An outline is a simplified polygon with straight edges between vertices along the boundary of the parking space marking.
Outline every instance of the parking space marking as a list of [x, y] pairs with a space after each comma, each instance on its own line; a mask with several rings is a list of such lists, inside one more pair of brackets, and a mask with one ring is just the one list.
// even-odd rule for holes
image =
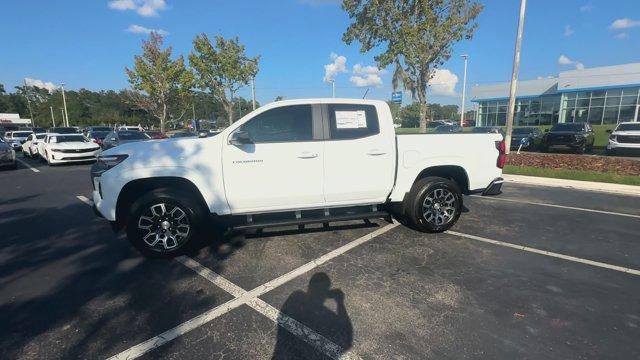
[[640, 270], [595, 261], [571, 256], [524, 246], [490, 239], [482, 237], [448, 230], [446, 233], [456, 236], [483, 242], [506, 247], [524, 251], [543, 255], [570, 261], [584, 264], [592, 266], [599, 267], [640, 276]]
[[109, 358], [114, 360], [119, 359], [133, 359], [139, 357], [152, 350], [187, 333], [240, 306], [245, 304], [262, 314], [323, 353], [333, 359], [360, 359], [355, 353], [347, 351], [307, 326], [281, 312], [258, 297], [291, 280], [364, 243], [396, 227], [400, 223], [394, 222], [344, 245], [281, 276], [257, 287], [250, 291], [245, 290], [187, 256], [179, 257], [175, 259], [201, 276], [230, 294], [235, 298], [175, 327]]
[[84, 203], [90, 206], [92, 206], [94, 205], [93, 201], [84, 196], [80, 195], [77, 196], [77, 200], [78, 199]]
[[534, 202], [524, 200], [508, 199], [506, 198], [490, 197], [478, 195], [471, 195], [471, 197], [483, 199], [487, 200], [491, 200], [511, 202], [542, 206], [573, 210], [589, 212], [605, 214], [619, 216], [627, 217], [636, 218], [640, 219], [640, 215], [629, 214], [625, 213], [612, 212], [600, 210], [559, 205], [553, 204]]
[[38, 173], [41, 171], [38, 169], [33, 167], [26, 162], [22, 160], [16, 158], [16, 161], [25, 166], [31, 170], [36, 173]]

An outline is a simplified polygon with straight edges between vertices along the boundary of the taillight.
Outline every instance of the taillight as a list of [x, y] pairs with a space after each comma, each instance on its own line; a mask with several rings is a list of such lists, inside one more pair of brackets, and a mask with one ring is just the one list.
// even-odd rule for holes
[[506, 146], [504, 140], [500, 141], [496, 141], [495, 144], [496, 148], [499, 152], [499, 153], [496, 166], [501, 169], [503, 169], [506, 163], [506, 156], [505, 152], [506, 150]]

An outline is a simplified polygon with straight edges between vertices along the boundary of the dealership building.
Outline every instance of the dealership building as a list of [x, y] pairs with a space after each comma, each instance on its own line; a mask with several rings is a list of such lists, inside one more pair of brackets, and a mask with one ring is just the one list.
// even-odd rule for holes
[[0, 113], [0, 131], [4, 130], [5, 131], [17, 130], [21, 128], [27, 127], [31, 127], [32, 123], [31, 119], [26, 119], [20, 118], [19, 114], [15, 113]]
[[[591, 68], [561, 72], [558, 76], [517, 82], [517, 87], [514, 120], [514, 126], [549, 125], [561, 122], [588, 122], [592, 124], [615, 124], [620, 122], [639, 121], [640, 103], [640, 63]], [[472, 88], [472, 102], [477, 103], [476, 122], [477, 126], [501, 126], [506, 124], [510, 82], [496, 84], [477, 85]]]

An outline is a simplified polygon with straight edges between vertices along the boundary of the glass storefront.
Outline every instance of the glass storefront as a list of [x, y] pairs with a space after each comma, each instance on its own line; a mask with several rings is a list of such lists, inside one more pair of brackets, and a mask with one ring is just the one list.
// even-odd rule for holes
[[[514, 119], [514, 126], [551, 125], [560, 122], [588, 122], [592, 124], [614, 124], [620, 122], [635, 121], [637, 115], [640, 110], [640, 87], [630, 87], [626, 88], [608, 89], [588, 91], [566, 92], [561, 94], [527, 98], [520, 98], [516, 100]], [[508, 100], [483, 101], [478, 101], [478, 108], [477, 119], [478, 125], [487, 126], [505, 126]]]
[[628, 88], [623, 88], [600, 90], [596, 90], [584, 92], [571, 92], [563, 93], [562, 98], [563, 107], [561, 116], [564, 122], [588, 122], [592, 124], [615, 124], [619, 122], [627, 122], [635, 120], [636, 110], [640, 102], [639, 95], [640, 87], [630, 87]]

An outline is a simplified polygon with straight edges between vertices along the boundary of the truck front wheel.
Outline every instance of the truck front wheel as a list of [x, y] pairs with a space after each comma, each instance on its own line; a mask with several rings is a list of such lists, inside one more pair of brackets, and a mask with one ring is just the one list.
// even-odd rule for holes
[[157, 189], [146, 194], [133, 203], [126, 227], [127, 236], [132, 245], [145, 256], [157, 258], [166, 258], [180, 255], [194, 243], [199, 234], [204, 216], [201, 207], [187, 194], [165, 189]]
[[462, 211], [462, 195], [460, 190], [456, 183], [448, 179], [437, 177], [427, 177], [417, 181], [413, 186], [407, 199], [408, 203], [406, 207], [407, 214], [412, 223], [417, 230], [425, 232], [442, 232], [447, 230], [453, 226], [457, 221]]

